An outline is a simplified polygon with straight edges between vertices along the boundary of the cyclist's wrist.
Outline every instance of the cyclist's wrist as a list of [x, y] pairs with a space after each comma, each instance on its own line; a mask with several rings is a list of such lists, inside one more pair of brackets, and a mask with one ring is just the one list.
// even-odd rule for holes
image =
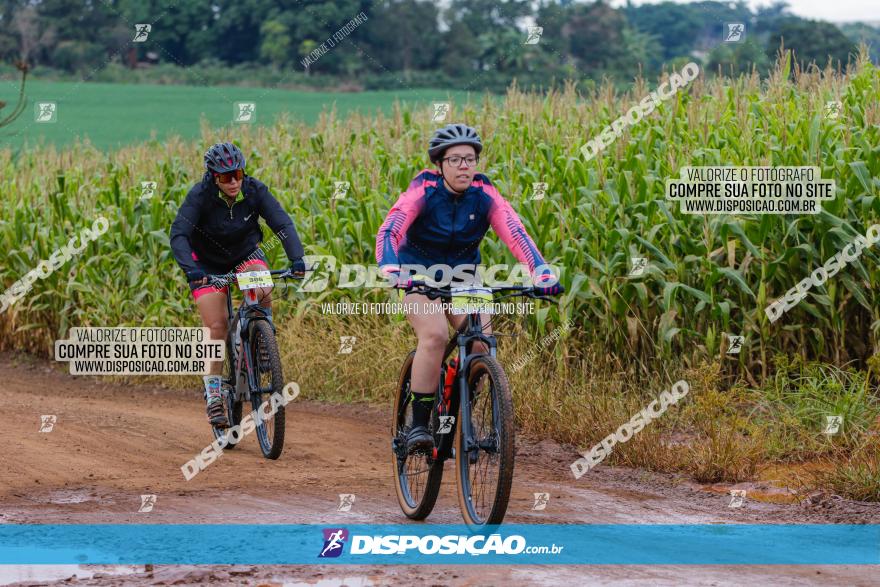
[[205, 271], [200, 268], [195, 269], [184, 272], [188, 281], [200, 281], [206, 277]]
[[392, 288], [398, 288], [402, 286], [401, 282], [406, 280], [401, 280], [400, 273], [400, 266], [398, 265], [389, 264], [381, 266], [379, 268], [380, 275], [385, 278]]
[[304, 274], [306, 268], [305, 263], [303, 257], [298, 257], [290, 260], [290, 271], [295, 274], [298, 275]]

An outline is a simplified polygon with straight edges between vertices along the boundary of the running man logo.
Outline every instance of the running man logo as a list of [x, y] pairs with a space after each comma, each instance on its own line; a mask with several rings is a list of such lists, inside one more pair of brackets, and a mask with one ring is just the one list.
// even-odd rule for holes
[[323, 548], [319, 554], [319, 558], [335, 558], [340, 556], [343, 551], [345, 543], [349, 536], [348, 530], [344, 528], [326, 528], [322, 530], [324, 538]]
[[432, 122], [440, 122], [445, 120], [450, 108], [450, 103], [433, 103], [434, 111], [432, 118]]
[[524, 44], [531, 45], [538, 44], [543, 32], [543, 27], [535, 26], [529, 26], [528, 29], [528, 35], [526, 40]]
[[141, 495], [141, 505], [138, 510], [138, 512], [147, 513], [152, 511], [157, 499], [155, 494], [150, 494], [148, 495]]
[[533, 195], [531, 200], [540, 200], [544, 199], [546, 192], [547, 186], [547, 182], [534, 182], [533, 185]]
[[734, 490], [730, 490], [730, 495], [733, 497], [727, 507], [733, 508], [737, 508], [742, 506], [746, 495], [746, 490]]
[[339, 503], [336, 511], [343, 512], [349, 512], [351, 509], [355, 501], [355, 494], [339, 494]]
[[534, 497], [535, 501], [532, 510], [535, 511], [540, 511], [545, 510], [550, 498], [550, 493], [545, 493], [535, 492]]
[[742, 23], [726, 23], [727, 33], [725, 37], [724, 42], [738, 42], [742, 40], [744, 36], [745, 32], [745, 25]]
[[134, 25], [136, 33], [133, 42], [146, 42], [148, 35], [151, 31], [151, 24], [136, 24]]
[[350, 182], [344, 181], [337, 181], [333, 183], [335, 187], [334, 192], [332, 199], [336, 200], [344, 198], [350, 186]]
[[306, 273], [306, 277], [300, 284], [298, 291], [307, 292], [320, 292], [326, 290], [328, 286], [330, 275], [336, 273], [336, 258], [331, 255], [305, 255], [303, 258], [307, 266], [313, 267], [313, 270]]
[[234, 106], [234, 122], [243, 123], [251, 123], [255, 122], [255, 103], [236, 102]]
[[728, 335], [728, 345], [727, 354], [739, 354], [742, 348], [744, 341], [744, 336], [740, 335], [734, 335], [730, 334], [732, 335]]
[[647, 266], [647, 258], [633, 257], [631, 259], [631, 268], [629, 276], [634, 277], [641, 276], [644, 272]]
[[440, 422], [438, 430], [438, 434], [446, 434], [450, 433], [455, 422], [455, 416], [439, 416], [439, 420]]
[[47, 433], [52, 431], [57, 419], [56, 415], [41, 415], [41, 424], [39, 432], [43, 433], [43, 432]]
[[838, 415], [827, 415], [826, 418], [826, 424], [823, 433], [829, 435], [833, 435], [839, 432], [843, 422], [843, 417]]
[[57, 105], [53, 102], [39, 102], [35, 104], [35, 122], [42, 123], [52, 123], [57, 121]]
[[157, 182], [153, 181], [141, 181], [142, 190], [140, 200], [147, 199], [152, 197], [157, 186]]
[[356, 341], [356, 336], [340, 336], [340, 346], [338, 354], [351, 354], [353, 350], [353, 347]]

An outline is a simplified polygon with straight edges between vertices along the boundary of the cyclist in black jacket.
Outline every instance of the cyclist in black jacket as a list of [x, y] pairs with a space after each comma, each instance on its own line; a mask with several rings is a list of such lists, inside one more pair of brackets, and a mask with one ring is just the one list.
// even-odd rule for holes
[[[295, 275], [302, 276], [305, 270], [303, 259], [304, 250], [292, 220], [263, 182], [244, 174], [245, 159], [241, 151], [232, 143], [217, 143], [204, 154], [205, 173], [201, 181], [191, 188], [179, 210], [170, 230], [170, 243], [175, 259], [185, 273], [203, 323], [211, 332], [211, 339], [226, 340], [228, 320], [225, 295], [229, 295], [229, 287], [220, 288], [209, 285], [206, 275], [268, 269], [266, 258], [259, 246], [263, 237], [257, 218], [262, 217], [281, 242]], [[208, 417], [213, 426], [223, 427], [228, 425], [222, 404], [221, 383], [222, 361], [211, 362], [210, 375], [203, 376]], [[262, 288], [256, 291], [261, 305], [271, 313], [271, 288]]]

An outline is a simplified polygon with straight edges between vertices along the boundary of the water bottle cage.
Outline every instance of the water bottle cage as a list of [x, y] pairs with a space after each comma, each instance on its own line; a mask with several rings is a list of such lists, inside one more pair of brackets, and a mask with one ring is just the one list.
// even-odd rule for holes
[[442, 400], [439, 404], [438, 409], [441, 413], [441, 415], [446, 415], [450, 410], [452, 392], [455, 381], [458, 363], [458, 359], [453, 359], [442, 372], [444, 384], [443, 387]]

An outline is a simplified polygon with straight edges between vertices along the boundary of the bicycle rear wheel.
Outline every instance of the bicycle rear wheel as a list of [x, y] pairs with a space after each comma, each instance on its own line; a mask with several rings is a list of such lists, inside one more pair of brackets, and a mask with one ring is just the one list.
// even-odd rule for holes
[[513, 407], [508, 379], [497, 359], [490, 356], [478, 356], [472, 360], [467, 376], [467, 397], [462, 401], [469, 401], [470, 421], [461, 421], [456, 437], [455, 454], [457, 469], [457, 484], [460, 508], [466, 523], [471, 527], [498, 524], [502, 522], [508, 506], [514, 469], [515, 431]]
[[[431, 512], [436, 502], [442, 480], [443, 462], [435, 459], [433, 452], [429, 455], [422, 452], [407, 454], [406, 447], [406, 437], [412, 425], [412, 410], [410, 400], [410, 379], [412, 364], [415, 354], [414, 350], [406, 358], [400, 373], [394, 405], [391, 432], [392, 444], [391, 461], [398, 500], [403, 513], [410, 519], [419, 520], [425, 519]], [[436, 418], [431, 418], [432, 429]]]
[[[270, 323], [265, 320], [253, 320], [249, 326], [249, 335], [251, 355], [249, 361], [258, 388], [251, 391], [251, 401], [253, 409], [257, 412], [255, 419], [255, 430], [262, 453], [267, 459], [278, 459], [283, 449], [285, 430], [285, 407], [279, 404], [275, 406], [276, 411], [273, 416], [265, 416], [270, 411], [272, 394], [277, 393], [282, 397], [284, 383], [280, 357], [275, 336]], [[260, 408], [265, 402], [268, 407]]]

